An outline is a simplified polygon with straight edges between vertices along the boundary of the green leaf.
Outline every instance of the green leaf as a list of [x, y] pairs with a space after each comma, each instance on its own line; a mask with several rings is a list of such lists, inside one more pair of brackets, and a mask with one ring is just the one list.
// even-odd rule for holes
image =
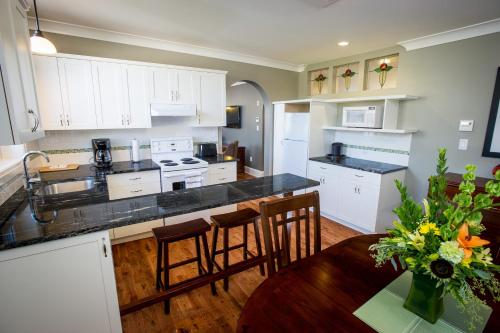
[[491, 274], [482, 270], [476, 269], [474, 269], [474, 273], [482, 279], [485, 280], [489, 280], [491, 278]]

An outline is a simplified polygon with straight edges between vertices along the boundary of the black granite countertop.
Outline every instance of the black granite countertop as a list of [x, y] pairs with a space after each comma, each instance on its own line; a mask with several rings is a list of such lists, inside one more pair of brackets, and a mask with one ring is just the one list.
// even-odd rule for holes
[[318, 162], [340, 166], [360, 170], [380, 174], [385, 174], [402, 170], [407, 169], [407, 167], [405, 166], [379, 162], [367, 160], [348, 157], [337, 158], [333, 158], [329, 156], [323, 156], [319, 157], [310, 158], [310, 160]]
[[[152, 220], [164, 217], [168, 217], [246, 201], [294, 191], [311, 187], [318, 186], [319, 182], [290, 174], [277, 175], [195, 188], [110, 201], [107, 195], [107, 187], [105, 183], [99, 183], [101, 189], [94, 192], [83, 192], [53, 196], [57, 198], [30, 195], [22, 188], [0, 207], [0, 251], [13, 248], [95, 232]], [[36, 221], [34, 217], [44, 222]]]
[[74, 170], [51, 172], [42, 173], [41, 176], [42, 181], [49, 183], [65, 181], [78, 180], [93, 178], [101, 179], [102, 178], [109, 174], [114, 174], [138, 172], [153, 170], [159, 170], [160, 166], [151, 160], [142, 160], [136, 163], [129, 161], [113, 162], [110, 168], [104, 169], [99, 169], [92, 164], [80, 165], [78, 169]]
[[197, 157], [199, 158], [207, 162], [209, 163], [207, 164], [213, 164], [231, 162], [236, 162], [239, 160], [238, 159], [231, 156], [226, 156], [222, 154], [217, 154], [219, 155], [213, 156]]

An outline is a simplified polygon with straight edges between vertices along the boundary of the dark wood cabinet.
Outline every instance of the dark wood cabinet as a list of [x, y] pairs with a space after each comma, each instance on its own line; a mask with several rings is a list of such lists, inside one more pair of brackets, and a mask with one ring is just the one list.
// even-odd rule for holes
[[237, 173], [244, 173], [245, 171], [245, 161], [246, 155], [245, 157], [246, 152], [246, 148], [241, 146], [238, 147], [237, 158], [238, 158], [237, 165]]
[[[491, 241], [491, 250], [495, 263], [500, 264], [500, 207], [496, 207], [491, 209], [483, 211], [483, 220], [482, 222], [486, 229], [480, 237]], [[455, 173], [447, 173], [446, 176], [448, 183], [447, 190], [447, 194], [450, 199], [459, 191], [459, 186], [463, 175]], [[485, 192], [485, 184], [491, 179], [479, 177], [475, 180], [476, 190], [473, 195]], [[500, 198], [496, 198], [495, 203], [500, 202]]]

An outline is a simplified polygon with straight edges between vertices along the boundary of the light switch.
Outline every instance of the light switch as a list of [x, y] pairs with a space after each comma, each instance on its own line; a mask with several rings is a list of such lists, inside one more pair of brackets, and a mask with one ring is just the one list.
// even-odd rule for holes
[[473, 130], [474, 120], [460, 120], [459, 127], [459, 131], [467, 131], [469, 132]]
[[259, 125], [256, 126], [256, 131], [259, 131], [260, 129]]
[[468, 146], [468, 139], [459, 139], [459, 143], [458, 148], [460, 150], [465, 150], [463, 151], [467, 150]]

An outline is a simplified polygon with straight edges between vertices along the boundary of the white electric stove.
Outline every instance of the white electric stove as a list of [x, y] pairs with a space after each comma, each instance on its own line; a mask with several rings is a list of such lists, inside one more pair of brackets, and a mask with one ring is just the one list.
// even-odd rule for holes
[[162, 191], [164, 192], [204, 186], [207, 182], [208, 163], [193, 156], [193, 141], [191, 137], [171, 137], [165, 138], [151, 139], [151, 157], [153, 161], [160, 165], [162, 177], [161, 176]]

